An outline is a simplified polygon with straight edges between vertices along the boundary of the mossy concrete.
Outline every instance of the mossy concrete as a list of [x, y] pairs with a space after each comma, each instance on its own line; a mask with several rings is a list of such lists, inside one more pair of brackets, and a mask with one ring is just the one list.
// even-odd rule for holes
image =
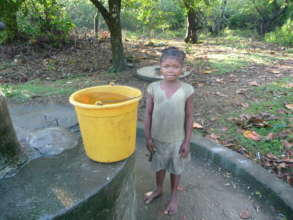
[[[27, 149], [30, 147], [38, 148], [41, 154], [37, 156], [33, 154], [32, 160], [22, 168], [18, 170], [14, 176], [0, 179], [0, 193], [1, 197], [0, 210], [0, 219], [2, 220], [69, 219], [67, 220], [81, 219], [92, 220], [90, 219], [115, 220], [135, 220], [136, 214], [136, 199], [134, 170], [135, 166], [135, 155], [121, 162], [106, 164], [96, 162], [89, 159], [86, 155], [83, 148], [73, 107], [72, 106], [46, 103], [48, 104], [29, 105], [31, 104], [19, 105], [10, 105], [10, 109], [12, 120], [16, 129], [18, 138], [23, 148]], [[68, 139], [58, 141], [59, 130], [61, 135], [68, 136]], [[49, 132], [54, 131], [51, 138], [44, 138]], [[42, 149], [42, 145], [49, 145], [46, 147]], [[51, 152], [47, 152], [49, 146]], [[55, 149], [53, 145], [57, 145]], [[42, 150], [46, 150], [45, 154]]]
[[103, 164], [92, 161], [86, 157], [82, 146], [80, 144], [78, 147], [68, 150], [57, 156], [46, 158], [40, 158], [33, 160], [26, 166], [19, 171], [14, 177], [2, 179], [0, 182], [0, 192], [1, 196], [0, 211], [0, 220], [10, 219], [18, 220], [30, 219], [28, 220], [41, 219], [68, 219], [72, 220], [77, 219], [129, 220], [135, 220], [135, 210], [134, 171], [134, 156], [124, 161], [110, 164]]

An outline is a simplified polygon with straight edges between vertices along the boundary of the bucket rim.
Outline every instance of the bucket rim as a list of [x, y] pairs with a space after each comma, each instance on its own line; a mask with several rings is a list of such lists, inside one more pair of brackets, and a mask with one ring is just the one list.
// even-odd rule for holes
[[[97, 86], [89, 87], [78, 90], [71, 94], [69, 98], [69, 102], [75, 107], [79, 107], [89, 109], [101, 109], [114, 108], [130, 104], [136, 102], [138, 102], [142, 97], [142, 91], [137, 88], [128, 86], [120, 85], [100, 85], [102, 86]], [[118, 102], [120, 103], [108, 104], [98, 105], [90, 104], [86, 104], [75, 101], [74, 98], [76, 95], [80, 93], [91, 89], [100, 88], [108, 88], [110, 87], [121, 87], [129, 89], [136, 90], [139, 92], [139, 95], [126, 101]]]

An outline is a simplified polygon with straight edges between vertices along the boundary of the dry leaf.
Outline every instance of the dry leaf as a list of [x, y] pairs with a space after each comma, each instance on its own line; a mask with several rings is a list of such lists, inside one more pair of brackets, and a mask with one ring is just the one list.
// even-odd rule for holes
[[265, 138], [265, 140], [273, 140], [275, 136], [272, 132], [268, 134]]
[[214, 72], [214, 70], [212, 69], [210, 70], [206, 70], [202, 73], [207, 74]]
[[249, 210], [246, 209], [246, 210], [241, 211], [239, 215], [241, 219], [248, 219], [252, 217], [252, 216]]
[[287, 109], [293, 110], [293, 104], [287, 104], [285, 105]]
[[279, 74], [281, 72], [278, 70], [271, 70], [271, 72], [275, 74]]
[[247, 138], [255, 141], [259, 141], [261, 140], [261, 136], [257, 133], [254, 131], [247, 130], [243, 132], [243, 136]]
[[203, 127], [203, 126], [196, 122], [193, 122], [193, 127], [192, 125], [193, 128], [202, 129]]
[[241, 106], [246, 108], [250, 106], [249, 105], [248, 103], [241, 103]]
[[292, 143], [290, 143], [286, 140], [282, 140], [281, 142], [285, 150], [289, 150], [293, 145]]
[[247, 83], [251, 86], [259, 86], [259, 85], [256, 81], [252, 81]]
[[207, 136], [209, 138], [213, 140], [218, 143], [219, 143], [218, 138], [220, 137], [212, 133], [211, 134]]
[[219, 92], [216, 92], [215, 94], [222, 97], [226, 97], [228, 96]]
[[287, 167], [286, 163], [282, 162], [284, 163], [281, 163], [276, 167], [280, 169], [282, 168], [286, 168]]
[[273, 160], [277, 160], [278, 158], [274, 155], [272, 153], [268, 153], [267, 152], [266, 157]]
[[287, 158], [283, 158], [282, 161], [288, 163], [293, 163], [293, 159]]
[[216, 81], [217, 82], [223, 83], [224, 80], [221, 78], [217, 78]]
[[239, 94], [246, 94], [244, 93], [248, 90], [246, 89], [240, 89], [236, 90], [236, 93]]

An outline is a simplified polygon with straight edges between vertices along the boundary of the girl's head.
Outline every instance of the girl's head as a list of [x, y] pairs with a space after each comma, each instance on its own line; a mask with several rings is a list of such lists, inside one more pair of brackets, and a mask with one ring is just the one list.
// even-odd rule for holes
[[160, 69], [163, 76], [165, 80], [169, 81], [173, 81], [177, 79], [178, 77], [182, 72], [185, 55], [185, 53], [177, 48], [175, 47], [170, 47], [163, 50], [162, 53], [160, 60]]
[[160, 63], [162, 63], [164, 60], [169, 58], [177, 60], [181, 65], [183, 65], [185, 57], [185, 53], [177, 48], [175, 47], [169, 47], [167, 48], [163, 50], [162, 49], [162, 54], [160, 59]]

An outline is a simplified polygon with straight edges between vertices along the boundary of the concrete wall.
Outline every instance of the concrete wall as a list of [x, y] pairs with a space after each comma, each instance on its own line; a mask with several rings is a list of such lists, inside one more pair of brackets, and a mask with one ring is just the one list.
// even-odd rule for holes
[[73, 149], [68, 150], [57, 156], [45, 158], [40, 158], [33, 160], [18, 172], [15, 176], [0, 180], [0, 193], [1, 197], [0, 210], [0, 220], [6, 220], [10, 219], [17, 220], [22, 220], [27, 219], [31, 220], [38, 219], [42, 220], [46, 219], [91, 220], [136, 220], [136, 204], [135, 181], [134, 171], [135, 165], [135, 155], [125, 160], [117, 163], [105, 164], [99, 163], [92, 161], [86, 157], [82, 146], [80, 145]]

